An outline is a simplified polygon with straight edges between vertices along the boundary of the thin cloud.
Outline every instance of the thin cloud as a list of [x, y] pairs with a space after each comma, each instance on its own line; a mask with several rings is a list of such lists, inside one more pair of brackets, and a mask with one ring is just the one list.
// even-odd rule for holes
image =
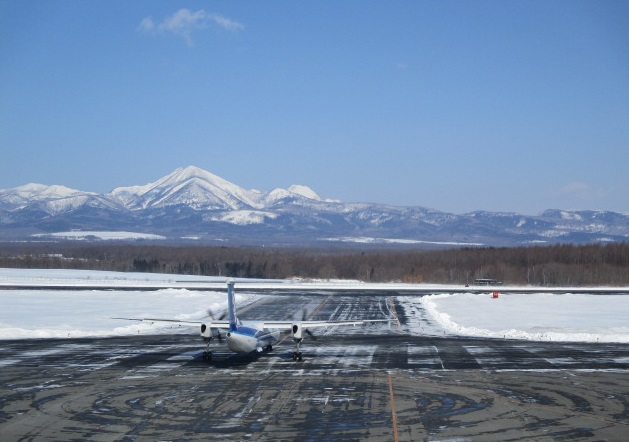
[[211, 14], [209, 17], [211, 21], [220, 27], [226, 30], [231, 31], [239, 31], [244, 30], [244, 25], [240, 23], [227, 18], [222, 16], [218, 14]]
[[152, 33], [155, 29], [155, 24], [152, 18], [153, 17], [145, 17], [141, 22], [138, 29], [143, 32], [148, 33]]
[[161, 23], [156, 23], [151, 16], [145, 17], [138, 26], [138, 30], [144, 33], [153, 35], [160, 34], [170, 34], [182, 38], [189, 46], [193, 46], [192, 34], [194, 31], [206, 29], [212, 25], [224, 30], [232, 32], [236, 32], [244, 30], [244, 25], [238, 22], [215, 13], [211, 14], [202, 9], [194, 12], [184, 8], [177, 11], [173, 15], [166, 17]]

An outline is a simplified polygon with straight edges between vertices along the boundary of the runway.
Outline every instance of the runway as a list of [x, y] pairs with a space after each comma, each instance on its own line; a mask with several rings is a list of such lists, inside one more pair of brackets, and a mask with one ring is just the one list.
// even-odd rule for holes
[[186, 334], [177, 329], [170, 335], [145, 335], [121, 338], [3, 341], [0, 353], [0, 439], [5, 440], [418, 440], [625, 440], [629, 434], [629, 345], [538, 342], [461, 338], [445, 336], [419, 311], [406, 308], [403, 298], [391, 293], [365, 296], [338, 296], [300, 295], [264, 296], [239, 311], [241, 318], [283, 319], [301, 315], [304, 308], [311, 319], [343, 320], [348, 318], [379, 319], [385, 312], [397, 317], [400, 323], [328, 329], [303, 344], [304, 362], [292, 362], [293, 344], [290, 337], [269, 353], [247, 357], [230, 354], [224, 345], [214, 344], [214, 358], [210, 363], [201, 359], [204, 344], [195, 333]]

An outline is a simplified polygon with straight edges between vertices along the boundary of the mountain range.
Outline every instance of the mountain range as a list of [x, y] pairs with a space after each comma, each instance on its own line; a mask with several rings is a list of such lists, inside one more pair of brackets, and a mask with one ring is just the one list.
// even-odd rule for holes
[[180, 168], [155, 182], [140, 186], [119, 187], [106, 194], [80, 191], [59, 185], [30, 184], [0, 191], [0, 240], [28, 240], [61, 237], [89, 239], [110, 238], [158, 239], [173, 241], [192, 241], [205, 244], [217, 243], [234, 245], [255, 244], [278, 245], [349, 244], [353, 243], [436, 246], [498, 246], [563, 243], [616, 242], [629, 240], [629, 215], [614, 212], [583, 210], [577, 211], [547, 210], [536, 216], [507, 213], [479, 211], [458, 215], [420, 207], [405, 207], [366, 203], [349, 203], [323, 199], [308, 187], [298, 184], [285, 189], [278, 188], [267, 192], [248, 190], [204, 170], [191, 166]]

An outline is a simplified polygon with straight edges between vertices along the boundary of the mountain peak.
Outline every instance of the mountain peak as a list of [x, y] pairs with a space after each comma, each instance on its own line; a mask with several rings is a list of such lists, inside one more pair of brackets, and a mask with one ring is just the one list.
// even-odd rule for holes
[[176, 171], [180, 171], [188, 174], [195, 175], [205, 175], [210, 173], [196, 166], [190, 165], [188, 166], [187, 166], [176, 169]]
[[16, 194], [20, 194], [30, 198], [36, 197], [51, 198], [55, 197], [60, 198], [82, 194], [89, 194], [89, 192], [84, 192], [74, 189], [59, 185], [46, 185], [34, 183], [30, 183], [13, 189]]
[[276, 189], [265, 195], [260, 192], [246, 190], [216, 175], [195, 166], [185, 166], [177, 169], [171, 173], [153, 183], [143, 186], [116, 189], [113, 193], [117, 194], [119, 198], [132, 192], [143, 199], [142, 204], [134, 203], [135, 207], [143, 207], [185, 204], [201, 208], [229, 209], [233, 210], [249, 208], [261, 209], [271, 201], [293, 195], [316, 201], [322, 201], [318, 194], [308, 187], [303, 185], [294, 185], [287, 189]]
[[225, 209], [232, 210], [245, 208], [257, 207], [257, 194], [245, 190], [233, 183], [195, 166], [186, 166], [178, 169], [152, 183], [142, 186], [133, 186], [114, 189], [111, 193], [131, 209], [142, 209], [181, 205], [187, 205], [196, 209]]
[[179, 168], [174, 171], [170, 174], [163, 178], [166, 178], [181, 182], [184, 181], [195, 178], [199, 178], [205, 181], [211, 182], [213, 181], [222, 180], [221, 178], [213, 174], [195, 166], [187, 166], [185, 167]]
[[306, 198], [318, 201], [322, 201], [321, 197], [314, 191], [310, 188], [306, 186], [302, 185], [293, 185], [289, 187], [288, 191]]

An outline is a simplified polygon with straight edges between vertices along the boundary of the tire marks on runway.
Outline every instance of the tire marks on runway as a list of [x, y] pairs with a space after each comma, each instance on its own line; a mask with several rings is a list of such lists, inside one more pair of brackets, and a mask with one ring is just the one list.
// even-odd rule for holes
[[[578, 437], [615, 440], [628, 433], [629, 418], [629, 345], [534, 342], [448, 337], [410, 333], [403, 327], [415, 319], [394, 303], [403, 331], [382, 323], [332, 330], [304, 343], [304, 363], [291, 361], [292, 342], [288, 341], [267, 354], [248, 356], [234, 355], [218, 342], [211, 363], [200, 358], [204, 343], [196, 335], [158, 336], [76, 340], [14, 341], [3, 343], [0, 359], [0, 432], [10, 440], [135, 439], [274, 440], [278, 439], [391, 440], [393, 424], [391, 405], [394, 396], [396, 425], [400, 440], [476, 440], [541, 439], [560, 440]], [[250, 305], [246, 316], [285, 319], [286, 315], [300, 314], [304, 305], [320, 319], [362, 318], [377, 319], [385, 305], [384, 298], [372, 297], [325, 300], [326, 296], [282, 297], [281, 309], [270, 297]]]

